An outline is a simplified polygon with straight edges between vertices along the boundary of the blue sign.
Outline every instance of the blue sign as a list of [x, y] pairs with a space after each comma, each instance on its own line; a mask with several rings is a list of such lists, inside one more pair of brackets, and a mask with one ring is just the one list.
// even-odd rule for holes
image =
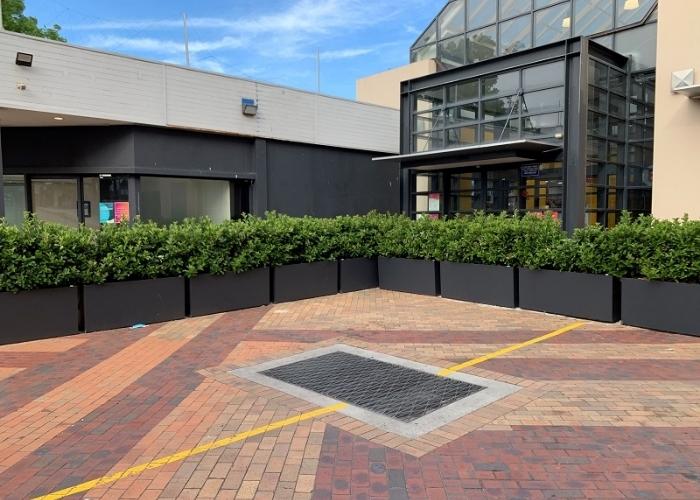
[[526, 178], [540, 178], [540, 164], [535, 164], [533, 165], [523, 165], [521, 168], [521, 177]]

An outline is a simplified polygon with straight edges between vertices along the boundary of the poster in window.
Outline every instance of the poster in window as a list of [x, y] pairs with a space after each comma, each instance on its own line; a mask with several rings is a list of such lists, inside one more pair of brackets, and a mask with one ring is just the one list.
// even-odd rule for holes
[[114, 203], [110, 202], [100, 202], [100, 224], [113, 224], [114, 222], [115, 210]]
[[440, 194], [438, 193], [430, 193], [429, 196], [428, 211], [431, 212], [439, 212], [440, 210]]
[[130, 213], [129, 212], [129, 202], [114, 202], [114, 222], [119, 223], [126, 221], [128, 222]]

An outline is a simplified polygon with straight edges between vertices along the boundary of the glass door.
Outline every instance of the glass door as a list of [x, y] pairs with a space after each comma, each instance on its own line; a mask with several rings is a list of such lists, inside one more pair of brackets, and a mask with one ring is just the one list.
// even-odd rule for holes
[[32, 210], [36, 217], [41, 220], [65, 225], [72, 227], [78, 227], [81, 222], [81, 215], [79, 209], [79, 178], [33, 178], [31, 182], [31, 190]]

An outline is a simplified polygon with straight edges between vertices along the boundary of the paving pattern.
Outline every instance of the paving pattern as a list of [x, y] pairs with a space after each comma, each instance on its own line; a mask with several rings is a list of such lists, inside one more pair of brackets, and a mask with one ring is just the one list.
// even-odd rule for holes
[[341, 343], [445, 369], [572, 324], [573, 319], [392, 292], [372, 290], [146, 327], [142, 330], [120, 330], [0, 347], [0, 498], [25, 499], [62, 491], [55, 498], [621, 498], [700, 499], [700, 339], [590, 322], [571, 332], [462, 370], [467, 374], [517, 385], [521, 390], [413, 440], [351, 418], [337, 409], [322, 410], [307, 401], [232, 375], [233, 370]]

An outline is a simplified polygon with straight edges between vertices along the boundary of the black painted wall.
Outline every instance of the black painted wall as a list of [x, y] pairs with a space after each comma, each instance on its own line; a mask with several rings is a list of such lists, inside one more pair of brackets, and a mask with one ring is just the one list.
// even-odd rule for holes
[[[0, 149], [0, 218], [5, 216], [4, 197], [4, 191], [3, 168], [3, 156], [2, 147]], [[1, 146], [2, 142], [2, 129], [0, 126], [0, 146]]]
[[383, 162], [373, 162], [372, 158], [383, 154], [273, 141], [267, 141], [268, 209], [295, 216], [310, 214], [322, 217], [350, 214], [365, 214], [370, 211], [395, 212], [400, 211], [399, 165]]

